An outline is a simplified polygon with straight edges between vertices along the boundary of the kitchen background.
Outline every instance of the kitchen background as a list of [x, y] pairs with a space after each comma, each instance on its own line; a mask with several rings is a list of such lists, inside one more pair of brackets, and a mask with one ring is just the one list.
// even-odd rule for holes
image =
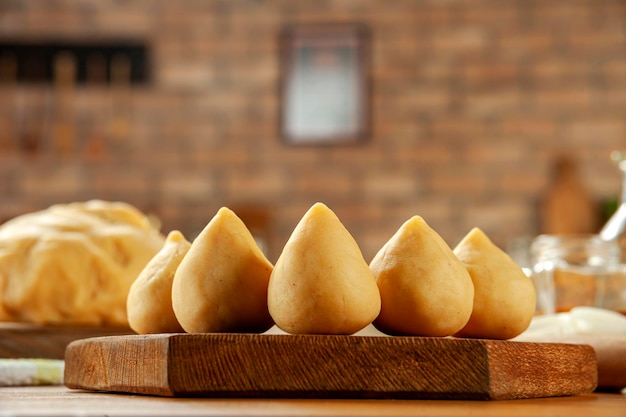
[[[14, 54], [0, 56], [0, 221], [54, 204], [95, 198], [126, 201], [159, 218], [164, 232], [178, 228], [192, 239], [222, 205], [232, 207], [266, 243], [270, 260], [274, 262], [297, 221], [313, 203], [320, 200], [333, 209], [355, 238], [368, 261], [406, 219], [420, 214], [453, 247], [474, 225], [483, 229], [496, 244], [510, 251], [527, 236], [554, 229], [541, 213], [551, 195], [565, 195], [553, 209], [559, 219], [573, 218], [590, 206], [586, 224], [566, 226], [574, 231], [597, 230], [606, 219], [606, 208], [619, 197], [621, 173], [609, 159], [610, 151], [626, 147], [626, 3], [622, 0], [517, 1], [409, 0], [232, 1], [0, 0], [0, 40], [5, 52], [14, 45], [96, 45], [103, 53], [110, 47], [137, 49], [145, 55], [144, 80], [128, 72], [129, 59], [109, 59], [78, 83], [68, 54], [54, 60], [54, 74], [19, 74]], [[363, 143], [337, 146], [294, 146], [281, 139], [279, 34], [288, 24], [360, 22], [369, 30], [369, 135]], [[563, 167], [573, 169], [575, 182], [554, 186]]]

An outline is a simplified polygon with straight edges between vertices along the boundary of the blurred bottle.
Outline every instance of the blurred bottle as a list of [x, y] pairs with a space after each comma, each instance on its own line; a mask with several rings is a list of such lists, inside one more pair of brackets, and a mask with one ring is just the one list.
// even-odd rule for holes
[[61, 52], [55, 58], [54, 65], [55, 87], [55, 118], [54, 135], [56, 148], [62, 155], [69, 156], [74, 152], [75, 144], [75, 123], [74, 112], [75, 100], [74, 87], [76, 78], [77, 66], [76, 57], [68, 52]]
[[603, 240], [616, 240], [621, 250], [621, 262], [626, 263], [626, 151], [613, 151], [611, 154], [611, 159], [616, 163], [622, 174], [621, 192], [619, 204], [617, 209], [601, 230], [600, 235]]
[[600, 232], [600, 236], [603, 240], [616, 242], [620, 251], [620, 266], [614, 270], [612, 274], [608, 277], [606, 284], [605, 295], [601, 307], [614, 310], [626, 314], [626, 151], [612, 151], [611, 158], [617, 165], [622, 174], [621, 187], [621, 193], [618, 208], [604, 226]]
[[2, 128], [0, 132], [0, 154], [8, 154], [13, 152], [15, 138], [17, 134], [15, 108], [13, 101], [16, 94], [17, 78], [17, 61], [15, 55], [10, 53], [0, 54], [0, 89], [2, 93], [0, 97], [0, 125]]
[[595, 233], [599, 227], [599, 208], [597, 202], [584, 185], [578, 167], [577, 161], [569, 155], [562, 155], [553, 160], [551, 180], [540, 202], [540, 233], [547, 234], [564, 234]]
[[124, 54], [117, 54], [112, 59], [110, 65], [110, 83], [111, 117], [109, 123], [109, 135], [111, 144], [122, 150], [127, 144], [131, 133], [131, 99], [130, 95], [131, 75], [132, 70], [130, 58]]
[[[108, 107], [103, 108], [98, 106], [98, 100], [94, 100], [92, 95], [88, 95], [89, 102], [80, 107], [89, 109], [82, 114], [83, 122], [86, 131], [85, 135], [84, 154], [88, 161], [97, 161], [106, 157], [107, 152], [105, 140], [104, 121], [106, 118], [105, 111]], [[101, 91], [107, 83], [107, 62], [106, 58], [103, 54], [96, 52], [88, 56], [86, 64], [86, 84], [90, 92]]]

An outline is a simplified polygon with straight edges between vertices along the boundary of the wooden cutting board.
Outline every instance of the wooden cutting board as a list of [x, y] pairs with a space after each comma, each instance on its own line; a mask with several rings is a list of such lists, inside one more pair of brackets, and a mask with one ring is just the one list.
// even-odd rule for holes
[[47, 326], [25, 323], [0, 322], [0, 358], [30, 358], [63, 359], [67, 345], [74, 340], [103, 336], [135, 334], [130, 328], [117, 327], [85, 326]]
[[616, 334], [567, 334], [559, 335], [523, 334], [518, 340], [528, 342], [539, 342], [585, 344], [594, 348], [596, 354], [598, 371], [598, 390], [619, 392], [626, 387], [626, 335]]
[[68, 388], [179, 397], [239, 397], [461, 399], [494, 400], [574, 395], [592, 392], [597, 384], [597, 367], [594, 349], [585, 345], [446, 338], [299, 335], [202, 334], [161, 334], [95, 338], [72, 342], [66, 350], [64, 382]]

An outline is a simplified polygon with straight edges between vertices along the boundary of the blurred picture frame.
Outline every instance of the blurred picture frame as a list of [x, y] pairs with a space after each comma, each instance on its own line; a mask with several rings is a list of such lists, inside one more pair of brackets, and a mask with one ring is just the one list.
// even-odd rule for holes
[[351, 24], [305, 24], [288, 26], [281, 32], [280, 47], [281, 70], [280, 81], [281, 104], [280, 119], [280, 128], [283, 141], [292, 145], [334, 145], [363, 143], [368, 138], [369, 102], [369, 31], [365, 25]]

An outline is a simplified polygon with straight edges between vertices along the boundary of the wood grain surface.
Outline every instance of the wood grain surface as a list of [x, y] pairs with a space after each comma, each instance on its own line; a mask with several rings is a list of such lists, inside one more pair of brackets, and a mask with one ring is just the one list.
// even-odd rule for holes
[[330, 417], [404, 417], [408, 416], [439, 417], [475, 416], [486, 417], [584, 417], [592, 416], [611, 417], [624, 417], [626, 408], [626, 395], [597, 393], [574, 396], [518, 400], [483, 401], [443, 400], [386, 400], [328, 399], [218, 398], [176, 398], [91, 392], [68, 389], [62, 386], [38, 387], [16, 387], [0, 388], [0, 414], [8, 416], [36, 416], [40, 417], [55, 416], [94, 416], [127, 417], [144, 416], [191, 417], [200, 416], [239, 417], [243, 416], [254, 417]]
[[495, 400], [575, 395], [594, 391], [597, 381], [597, 368], [594, 350], [588, 345], [535, 343], [449, 338], [225, 334], [162, 334], [95, 338], [72, 342], [66, 350], [65, 383], [68, 388], [165, 396], [194, 397], [372, 398], [410, 398]]
[[100, 336], [127, 335], [134, 333], [130, 328], [117, 328], [82, 326], [46, 326], [24, 323], [0, 323], [0, 358], [30, 358], [63, 359], [67, 345], [72, 341]]
[[610, 334], [599, 335], [597, 334], [567, 334], [565, 335], [545, 335], [525, 336], [518, 340], [546, 343], [563, 343], [586, 344], [594, 348], [596, 353], [598, 369], [598, 387], [603, 390], [608, 391], [620, 391], [626, 387], [626, 335]]

